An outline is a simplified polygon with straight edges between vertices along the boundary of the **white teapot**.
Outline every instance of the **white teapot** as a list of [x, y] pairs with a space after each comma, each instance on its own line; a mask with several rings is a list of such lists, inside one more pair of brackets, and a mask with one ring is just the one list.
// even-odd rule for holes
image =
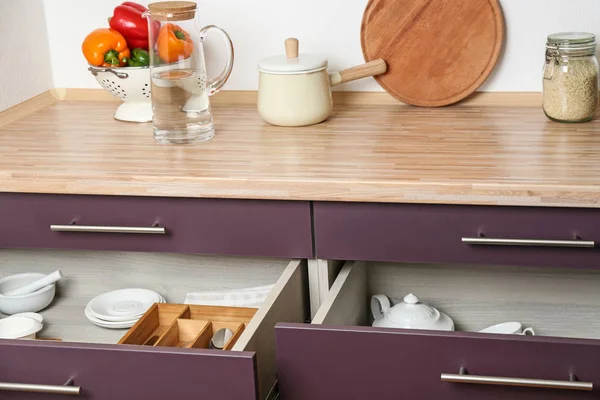
[[411, 293], [404, 297], [404, 301], [392, 307], [389, 298], [384, 295], [374, 295], [371, 300], [371, 310], [374, 318], [373, 327], [431, 330], [454, 331], [454, 322], [449, 316], [428, 305], [420, 303], [418, 297]]

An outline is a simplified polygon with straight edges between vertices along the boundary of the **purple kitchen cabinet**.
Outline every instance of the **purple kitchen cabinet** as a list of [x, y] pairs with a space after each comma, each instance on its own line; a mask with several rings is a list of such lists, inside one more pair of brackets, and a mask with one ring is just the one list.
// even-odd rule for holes
[[[329, 327], [304, 324], [280, 324], [276, 328], [278, 375], [281, 398], [285, 400], [330, 400], [334, 399], [355, 400], [373, 399], [384, 400], [432, 400], [436, 399], [451, 400], [585, 400], [600, 399], [600, 341], [535, 337], [511, 335], [492, 335], [446, 332], [418, 331], [349, 327]], [[506, 386], [442, 382], [441, 374], [457, 374], [464, 367], [468, 375], [568, 381], [572, 374], [581, 384], [593, 383], [593, 391]]]
[[133, 346], [121, 346], [85, 345], [61, 343], [41, 343], [37, 341], [14, 341], [0, 340], [0, 383], [47, 385], [62, 385], [72, 378], [72, 385], [81, 387], [80, 396], [13, 391], [0, 391], [0, 400], [53, 400], [70, 398], [92, 400], [130, 400], [134, 399], [155, 400], [175, 399], [180, 400], [212, 399], [221, 400], [257, 400], [257, 392], [254, 353], [193, 350], [188, 349], [148, 348]]
[[[471, 206], [439, 205], [347, 203], [320, 203], [314, 203], [314, 227], [317, 258], [325, 259], [412, 262], [474, 263], [481, 264], [591, 268], [600, 268], [600, 210], [532, 207]], [[478, 239], [524, 239], [529, 246], [505, 246], [463, 243], [463, 238]], [[550, 240], [550, 243], [531, 243], [530, 240]], [[596, 243], [596, 247], [558, 247], [567, 245], [590, 246]]]
[[[262, 201], [246, 200], [95, 196], [21, 194], [1, 193], [0, 198], [0, 248], [51, 248], [218, 254], [227, 255], [262, 256], [288, 258], [312, 258], [312, 245], [310, 203], [305, 202]], [[51, 225], [66, 225], [74, 223], [79, 226], [137, 227], [146, 228], [154, 226], [165, 228], [166, 234], [59, 232], [51, 231]]]

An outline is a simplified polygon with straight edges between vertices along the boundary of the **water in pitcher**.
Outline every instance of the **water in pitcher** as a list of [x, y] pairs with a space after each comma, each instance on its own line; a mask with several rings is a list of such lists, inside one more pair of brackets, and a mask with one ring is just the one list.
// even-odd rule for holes
[[153, 123], [155, 140], [160, 143], [178, 143], [183, 144], [207, 140], [214, 136], [214, 128], [206, 84], [207, 79], [205, 71], [190, 69], [171, 69], [167, 71], [153, 72], [152, 77], [152, 98], [154, 118]]

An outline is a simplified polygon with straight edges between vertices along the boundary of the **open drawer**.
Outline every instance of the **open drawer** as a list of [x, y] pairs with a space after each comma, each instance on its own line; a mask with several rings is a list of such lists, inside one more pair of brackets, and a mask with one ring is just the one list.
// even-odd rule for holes
[[[600, 399], [600, 339], [600, 323], [597, 317], [600, 304], [600, 273], [593, 271], [570, 271], [505, 267], [372, 264], [350, 262], [344, 266], [311, 324], [278, 324], [276, 331], [280, 394], [286, 400], [320, 400], [333, 399], [356, 400], [368, 398], [425, 400], [538, 399], [550, 400]], [[371, 327], [369, 300], [372, 294], [387, 293], [395, 304], [408, 292], [415, 292], [421, 299], [451, 316], [460, 332], [427, 331], [375, 328]], [[494, 324], [514, 320], [535, 328], [538, 336], [496, 335], [473, 332]]]
[[[60, 283], [58, 296], [49, 308], [41, 312], [45, 320], [45, 327], [39, 336], [43, 338], [60, 338], [62, 342], [49, 340], [19, 341], [0, 340], [0, 398], [4, 400], [21, 399], [58, 399], [74, 393], [85, 399], [105, 400], [146, 399], [189, 399], [206, 398], [224, 400], [252, 400], [268, 398], [276, 383], [274, 326], [279, 321], [302, 322], [309, 318], [306, 261], [263, 260], [259, 259], [125, 253], [54, 252], [11, 251], [3, 251], [0, 270], [22, 259], [20, 269], [30, 267], [40, 260], [45, 259], [44, 273], [60, 264], [66, 280]], [[84, 316], [85, 304], [102, 289], [110, 290], [134, 286], [134, 281], [140, 286], [159, 291], [172, 303], [182, 303], [186, 292], [274, 284], [273, 288], [240, 335], [231, 350], [221, 350], [116, 344], [128, 330], [107, 330], [91, 324]], [[78, 265], [83, 259], [88, 260], [85, 266]]]

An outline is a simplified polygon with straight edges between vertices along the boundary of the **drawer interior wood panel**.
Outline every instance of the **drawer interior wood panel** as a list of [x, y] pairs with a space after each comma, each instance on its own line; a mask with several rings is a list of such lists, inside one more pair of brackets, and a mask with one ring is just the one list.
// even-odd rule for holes
[[396, 305], [409, 293], [416, 294], [423, 303], [429, 304], [450, 316], [454, 320], [457, 331], [477, 331], [502, 322], [517, 321], [528, 327], [533, 327], [538, 335], [571, 338], [600, 339], [600, 320], [595, 317], [600, 307], [600, 270], [571, 270], [540, 268], [458, 265], [442, 265], [348, 262], [340, 272], [329, 293], [313, 320], [314, 324], [370, 326], [373, 321], [370, 308], [370, 297], [376, 294], [385, 294]]
[[[311, 325], [279, 325], [276, 330], [280, 389], [283, 398], [294, 400], [303, 398], [320, 399], [334, 398], [357, 399], [368, 398], [397, 399], [400, 387], [404, 396], [413, 399], [499, 399], [508, 397], [518, 399], [541, 398], [547, 399], [600, 398], [597, 391], [576, 393], [568, 390], [520, 388], [440, 382], [441, 373], [458, 374], [462, 366], [470, 374], [475, 375], [568, 381], [571, 373], [580, 380], [600, 386], [600, 376], [593, 360], [600, 355], [600, 328], [596, 317], [600, 298], [597, 289], [600, 285], [600, 272], [589, 270], [566, 271], [555, 269], [536, 269], [512, 267], [444, 266], [349, 262], [342, 269]], [[535, 328], [538, 336], [494, 335], [465, 332], [443, 332], [371, 328], [370, 295], [385, 292], [395, 304], [408, 292], [414, 292], [423, 301], [450, 315], [460, 330], [475, 331], [497, 323], [515, 320]], [[327, 384], [321, 383], [326, 375]]]
[[[291, 202], [240, 200], [103, 196], [44, 195], [32, 194], [0, 194], [0, 214], [4, 223], [0, 227], [0, 248], [54, 248], [194, 253], [259, 256], [294, 258], [307, 258], [312, 256], [311, 222], [309, 202]], [[166, 228], [166, 234], [143, 234], [68, 232], [53, 232], [50, 225], [67, 225], [73, 222], [79, 226], [104, 227], [147, 228], [155, 226]]]
[[[5, 275], [32, 270], [46, 273], [60, 267], [65, 277], [59, 284], [57, 297], [50, 307], [42, 311], [46, 325], [38, 337], [63, 339], [63, 343], [49, 343], [45, 341], [26, 341], [10, 342], [0, 340], [0, 344], [10, 343], [11, 355], [27, 357], [27, 363], [39, 364], [39, 371], [51, 369], [58, 358], [65, 367], [48, 376], [40, 372], [40, 379], [10, 362], [10, 358], [0, 357], [0, 382], [58, 384], [64, 375], [76, 376], [75, 384], [83, 386], [91, 398], [131, 399], [136, 392], [142, 398], [195, 398], [199, 395], [229, 400], [265, 398], [275, 384], [274, 326], [278, 321], [303, 322], [309, 318], [308, 301], [307, 268], [306, 261], [287, 261], [283, 260], [123, 252], [101, 252], [30, 250], [2, 250], [0, 260], [0, 271]], [[100, 293], [126, 287], [143, 287], [156, 290], [173, 303], [183, 303], [186, 293], [196, 291], [231, 290], [273, 284], [273, 288], [239, 338], [231, 351], [221, 351], [190, 349], [180, 350], [121, 345], [115, 345], [127, 330], [107, 330], [91, 324], [83, 315], [86, 303]], [[111, 367], [111, 360], [132, 369], [137, 359], [144, 361], [147, 356], [147, 365], [140, 366], [147, 379], [166, 388], [152, 391], [153, 384], [134, 392], [124, 388], [125, 397], [116, 396], [118, 390], [128, 382], [125, 376], [116, 378], [117, 373], [123, 373], [124, 369], [116, 368], [103, 372]], [[178, 363], [194, 372], [195, 379], [188, 379], [186, 371], [182, 376], [188, 383], [175, 380], [179, 368]], [[21, 399], [22, 393], [0, 391], [0, 399]], [[104, 376], [110, 377], [115, 383], [106, 389], [97, 387], [104, 381], [109, 382]], [[165, 357], [172, 357], [159, 368], [154, 369], [150, 362], [159, 363]], [[100, 365], [88, 366], [84, 362], [95, 363], [97, 359], [103, 360]], [[178, 386], [178, 390], [169, 393], [166, 389], [170, 386]], [[139, 385], [142, 379], [140, 371], [140, 380], [132, 379], [132, 385]], [[110, 389], [115, 396], [103, 397]], [[137, 356], [140, 350], [149, 355]], [[221, 390], [222, 384], [230, 387]], [[165, 372], [168, 367], [174, 371]], [[92, 373], [100, 378], [92, 378]]]
[[[314, 204], [314, 220], [316, 251], [317, 258], [325, 259], [416, 262], [451, 262], [527, 266], [554, 266], [584, 268], [598, 268], [600, 264], [600, 211], [592, 209], [574, 209], [531, 207], [512, 207], [355, 203], [321, 203]], [[481, 233], [485, 238], [500, 239], [544, 240], [574, 242], [598, 242], [596, 248], [572, 248], [534, 245], [522, 246], [474, 245], [461, 242], [463, 238], [477, 238]]]

